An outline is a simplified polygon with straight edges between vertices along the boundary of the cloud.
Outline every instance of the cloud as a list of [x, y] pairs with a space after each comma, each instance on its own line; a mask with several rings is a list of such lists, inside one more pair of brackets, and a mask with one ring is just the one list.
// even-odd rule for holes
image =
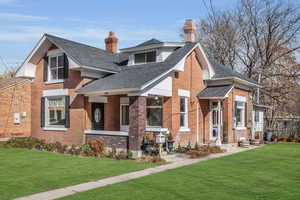
[[40, 16], [27, 15], [23, 14], [13, 13], [0, 13], [0, 19], [4, 19], [18, 21], [42, 21], [50, 19], [48, 17]]

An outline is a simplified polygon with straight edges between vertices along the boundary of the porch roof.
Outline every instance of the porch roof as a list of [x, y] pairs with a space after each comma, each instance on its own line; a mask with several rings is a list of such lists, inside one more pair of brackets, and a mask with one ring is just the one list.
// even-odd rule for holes
[[229, 92], [230, 92], [233, 87], [233, 85], [222, 85], [220, 86], [209, 86], [202, 90], [197, 96], [200, 99], [223, 99], [227, 97]]

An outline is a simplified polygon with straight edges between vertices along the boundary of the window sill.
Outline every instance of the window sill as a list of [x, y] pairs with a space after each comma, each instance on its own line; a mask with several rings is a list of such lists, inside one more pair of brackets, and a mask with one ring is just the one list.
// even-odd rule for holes
[[180, 127], [179, 132], [190, 132], [190, 128], [182, 127]]
[[64, 82], [64, 79], [60, 79], [58, 80], [54, 80], [46, 81], [45, 84], [49, 84], [62, 83]]
[[58, 127], [44, 127], [43, 130], [48, 131], [66, 131], [69, 129], [67, 128], [60, 127], [62, 128]]
[[248, 128], [244, 127], [235, 127], [235, 130], [246, 130]]
[[146, 131], [153, 132], [164, 132], [168, 134], [169, 132], [170, 131], [166, 128], [158, 127], [152, 126], [154, 127], [149, 126], [147, 128], [146, 126]]

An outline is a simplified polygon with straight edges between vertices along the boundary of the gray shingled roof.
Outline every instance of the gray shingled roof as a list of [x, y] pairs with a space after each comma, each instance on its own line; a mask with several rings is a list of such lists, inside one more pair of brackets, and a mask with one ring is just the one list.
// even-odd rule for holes
[[147, 41], [142, 43], [135, 46], [136, 47], [146, 46], [154, 44], [160, 44], [164, 42], [158, 40], [154, 38], [153, 38]]
[[198, 97], [203, 99], [208, 98], [224, 98], [225, 96], [233, 86], [231, 85], [224, 85], [222, 86], [209, 86], [204, 89], [197, 95]]
[[245, 76], [240, 73], [237, 72], [233, 70], [228, 67], [218, 63], [213, 59], [211, 58], [209, 58], [209, 61], [213, 68], [214, 68], [215, 74], [212, 78], [221, 78], [232, 77], [236, 77], [250, 82], [256, 84], [258, 84], [258, 82]]
[[48, 39], [58, 47], [60, 48], [70, 57], [76, 62], [81, 65], [86, 66], [95, 67], [100, 69], [113, 71], [116, 72], [120, 71], [121, 69], [116, 62], [119, 60], [118, 55], [111, 52], [94, 47], [79, 43], [58, 37], [52, 35], [46, 34], [45, 35], [47, 39]]
[[189, 43], [184, 46], [174, 51], [164, 62], [152, 63], [145, 64], [132, 66], [124, 66], [122, 71], [104, 78], [96, 80], [80, 89], [76, 92], [82, 93], [96, 91], [103, 91], [115, 89], [141, 88], [142, 86], [163, 74], [174, 67], [188, 52], [194, 48], [197, 43]]

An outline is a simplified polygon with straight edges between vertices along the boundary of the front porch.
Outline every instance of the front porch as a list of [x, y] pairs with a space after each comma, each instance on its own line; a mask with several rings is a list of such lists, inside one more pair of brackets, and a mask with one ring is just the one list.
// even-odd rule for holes
[[86, 124], [84, 133], [85, 135], [85, 142], [95, 139], [100, 139], [106, 142], [108, 149], [114, 147], [119, 151], [123, 151], [130, 150], [139, 156], [141, 153], [141, 149], [142, 143], [145, 137], [146, 133], [162, 133], [167, 134], [170, 132], [168, 128], [164, 127], [163, 116], [163, 104], [171, 97], [155, 96], [137, 96], [115, 95], [109, 95], [105, 96], [89, 96], [85, 97]]

